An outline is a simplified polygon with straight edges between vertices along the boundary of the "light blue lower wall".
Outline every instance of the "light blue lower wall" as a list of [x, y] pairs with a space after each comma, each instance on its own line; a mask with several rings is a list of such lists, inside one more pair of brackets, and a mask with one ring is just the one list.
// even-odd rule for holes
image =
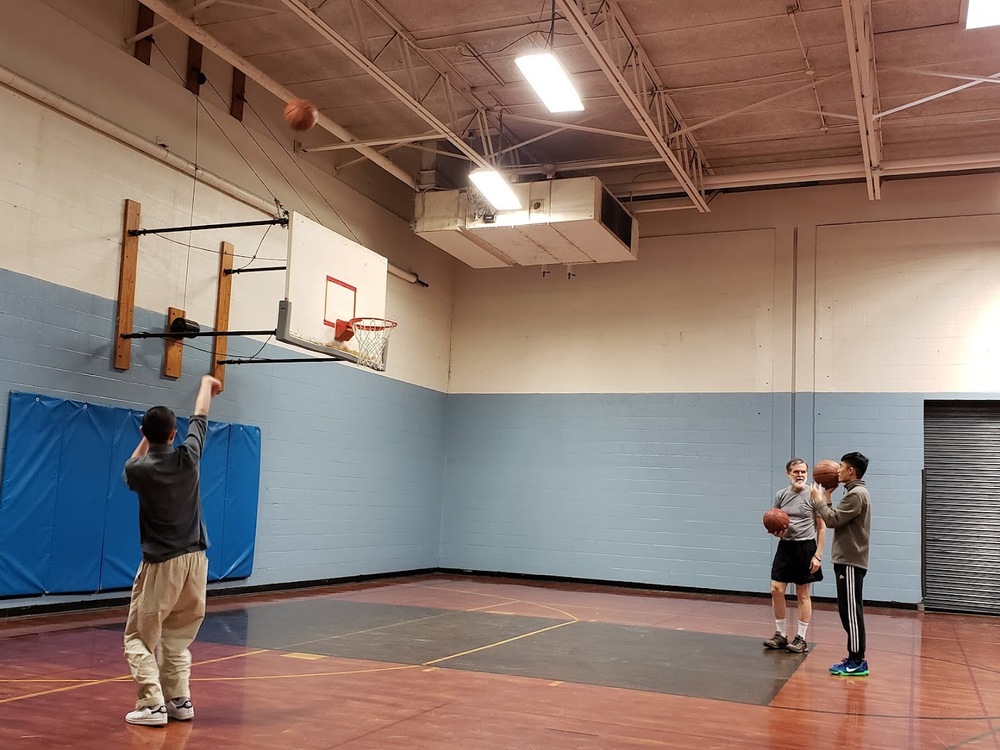
[[[923, 464], [923, 394], [791, 394], [446, 395], [341, 365], [301, 364], [228, 366], [226, 390], [212, 406], [213, 419], [260, 425], [263, 435], [261, 489], [255, 569], [248, 586], [438, 567], [573, 577], [733, 591], [765, 591], [774, 544], [760, 526], [760, 516], [784, 481], [783, 464], [793, 454], [811, 460], [859, 449], [873, 460], [868, 480], [875, 503], [871, 571], [865, 587], [868, 599], [909, 603], [921, 599], [920, 470]], [[114, 302], [0, 269], [0, 424], [6, 424], [7, 392], [20, 390], [136, 408], [160, 402], [186, 414], [192, 406], [198, 374], [208, 371], [209, 355], [187, 347], [181, 381], [161, 378], [162, 341], [134, 341], [131, 370], [119, 373], [109, 366], [114, 324]], [[160, 330], [163, 314], [136, 310], [136, 330]], [[239, 338], [230, 342], [230, 354], [253, 354], [260, 344]], [[834, 596], [832, 579], [816, 586], [817, 595]], [[269, 345], [262, 356], [289, 356], [288, 351]], [[196, 340], [193, 346], [210, 349], [208, 340]]]
[[[866, 582], [866, 599], [913, 604], [921, 599], [921, 468], [923, 464], [923, 394], [798, 394], [794, 399], [787, 394], [453, 395], [448, 399], [446, 501], [442, 527], [441, 567], [636, 582], [703, 589], [753, 592], [767, 591], [775, 540], [762, 529], [761, 516], [777, 489], [787, 483], [783, 465], [793, 453], [811, 462], [858, 449], [872, 460], [868, 481], [874, 504], [871, 570]], [[827, 554], [827, 580], [815, 587], [817, 596], [836, 596]]]
[[[286, 365], [262, 364], [227, 366], [225, 391], [212, 403], [211, 419], [258, 425], [262, 431], [261, 488], [254, 573], [244, 585], [261, 585], [437, 567], [444, 460], [445, 395], [333, 362]], [[192, 348], [211, 349], [210, 339], [196, 339], [184, 350], [183, 377], [176, 381], [160, 377], [163, 340], [132, 341], [132, 368], [120, 373], [111, 367], [115, 302], [0, 269], [0, 425], [6, 425], [9, 390], [31, 391], [96, 403], [137, 408], [163, 403], [181, 414], [190, 414], [200, 375], [209, 371], [210, 354]], [[165, 314], [136, 309], [135, 330], [162, 330]], [[251, 355], [261, 347], [257, 341], [233, 338], [229, 347], [230, 355]], [[285, 349], [269, 345], [261, 354], [270, 357], [297, 356]]]

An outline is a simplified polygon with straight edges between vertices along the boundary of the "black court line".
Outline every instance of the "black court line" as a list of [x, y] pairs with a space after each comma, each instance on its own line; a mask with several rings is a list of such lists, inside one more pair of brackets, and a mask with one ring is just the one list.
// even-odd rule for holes
[[199, 634], [198, 641], [267, 649], [293, 651], [389, 663], [419, 665], [433, 662], [438, 667], [636, 690], [767, 706], [799, 666], [804, 656], [763, 650], [759, 638], [602, 623], [335, 600], [321, 599], [267, 604], [208, 615]]

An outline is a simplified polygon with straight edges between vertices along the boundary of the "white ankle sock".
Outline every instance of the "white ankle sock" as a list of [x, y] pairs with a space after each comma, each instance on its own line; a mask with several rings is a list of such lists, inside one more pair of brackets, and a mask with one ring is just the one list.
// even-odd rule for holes
[[775, 622], [776, 627], [776, 631], [783, 636], [786, 636], [786, 624], [785, 620], [780, 620], [776, 619]]
[[809, 625], [810, 624], [806, 622], [798, 621], [797, 635], [805, 640], [806, 633]]

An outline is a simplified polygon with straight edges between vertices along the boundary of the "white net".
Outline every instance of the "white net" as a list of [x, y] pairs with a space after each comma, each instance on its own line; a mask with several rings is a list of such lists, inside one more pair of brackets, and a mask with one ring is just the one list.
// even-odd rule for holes
[[397, 326], [397, 322], [381, 318], [355, 318], [350, 321], [355, 333], [354, 338], [357, 344], [358, 357], [357, 364], [379, 371], [385, 371], [385, 348], [392, 330]]

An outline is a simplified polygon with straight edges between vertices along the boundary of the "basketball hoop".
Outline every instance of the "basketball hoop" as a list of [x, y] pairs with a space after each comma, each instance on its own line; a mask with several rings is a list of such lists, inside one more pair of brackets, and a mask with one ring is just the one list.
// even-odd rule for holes
[[350, 323], [355, 333], [354, 337], [358, 347], [357, 364], [379, 371], [385, 371], [385, 348], [392, 330], [397, 326], [397, 322], [381, 318], [371, 318], [364, 317], [351, 319]]

